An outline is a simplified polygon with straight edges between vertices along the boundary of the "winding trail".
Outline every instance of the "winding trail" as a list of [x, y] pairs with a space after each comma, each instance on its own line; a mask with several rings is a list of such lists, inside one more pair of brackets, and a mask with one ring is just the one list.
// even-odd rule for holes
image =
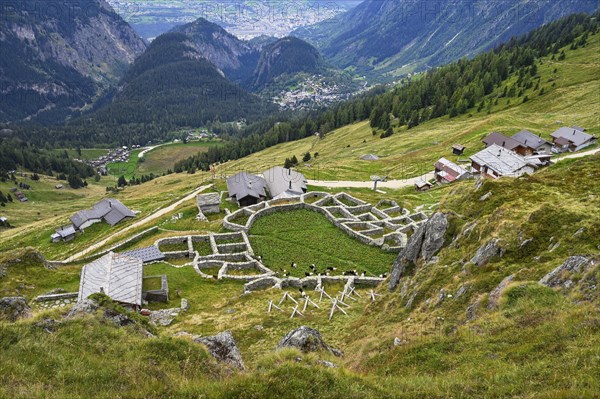
[[[328, 181], [308, 180], [308, 184], [314, 186], [332, 188], [373, 188], [375, 182], [371, 181]], [[434, 170], [423, 175], [411, 178], [398, 180], [390, 180], [383, 182], [377, 182], [377, 188], [399, 189], [402, 188], [412, 186], [418, 181], [429, 180], [434, 177]]]
[[52, 262], [55, 263], [69, 263], [83, 258], [87, 255], [92, 253], [103, 246], [111, 240], [114, 236], [122, 234], [137, 228], [145, 224], [163, 216], [173, 211], [182, 204], [196, 197], [196, 195], [213, 186], [211, 184], [209, 185], [201, 186], [183, 198], [170, 205], [160, 209], [144, 218], [132, 224], [117, 232], [113, 235], [102, 240], [71, 256], [64, 261]]

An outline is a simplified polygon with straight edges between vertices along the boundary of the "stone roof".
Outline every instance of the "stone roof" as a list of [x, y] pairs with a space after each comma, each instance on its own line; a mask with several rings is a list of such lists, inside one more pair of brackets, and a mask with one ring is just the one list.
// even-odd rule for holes
[[515, 153], [500, 146], [494, 144], [470, 157], [471, 160], [480, 165], [484, 165], [502, 176], [510, 176], [516, 174], [516, 172], [528, 165], [529, 165], [525, 158]]
[[442, 158], [436, 162], [435, 166], [436, 170], [441, 171], [437, 173], [449, 181], [453, 181], [459, 178], [468, 173], [468, 171], [453, 162], [452, 162], [445, 158]]
[[230, 177], [226, 180], [229, 196], [234, 198], [239, 201], [240, 200], [247, 197], [262, 198], [266, 198], [266, 183], [263, 177], [251, 174], [247, 172], [242, 172]]
[[71, 217], [71, 221], [76, 228], [78, 228], [86, 222], [92, 220], [104, 219], [109, 224], [113, 226], [128, 217], [134, 217], [135, 215], [132, 211], [119, 201], [115, 199], [103, 199], [94, 205], [92, 209], [84, 210], [78, 212]]
[[143, 264], [141, 259], [131, 257], [110, 252], [110, 253], [84, 266], [81, 273], [80, 287], [78, 297], [78, 301], [88, 298], [91, 294], [102, 292], [115, 301], [127, 304], [142, 306], [142, 294]]
[[158, 247], [152, 245], [152, 246], [141, 248], [123, 252], [120, 254], [122, 255], [142, 260], [143, 263], [147, 263], [151, 262], [160, 261], [165, 259], [165, 255], [160, 251]]
[[76, 231], [74, 226], [72, 225], [68, 225], [70, 226], [66, 226], [59, 228], [61, 229], [56, 230], [56, 234], [63, 238], [65, 238], [76, 234]]
[[514, 139], [497, 132], [493, 132], [484, 139], [483, 141], [488, 147], [492, 145], [497, 145], [510, 150], [513, 150], [521, 145], [521, 143]]
[[527, 130], [523, 130], [519, 132], [512, 136], [512, 138], [520, 143], [525, 146], [533, 149], [537, 149], [544, 145], [550, 145], [552, 144], [531, 132]]
[[550, 135], [555, 139], [563, 138], [567, 140], [575, 146], [579, 146], [595, 138], [593, 136], [584, 132], [574, 128], [566, 127], [562, 127]]
[[287, 169], [277, 166], [262, 173], [272, 198], [286, 198], [299, 196], [306, 192], [307, 188], [307, 181], [303, 174], [300, 173], [291, 169]]
[[197, 202], [198, 207], [204, 206], [217, 205], [221, 203], [221, 197], [219, 193], [213, 192], [215, 193], [202, 194], [198, 194], [196, 198]]

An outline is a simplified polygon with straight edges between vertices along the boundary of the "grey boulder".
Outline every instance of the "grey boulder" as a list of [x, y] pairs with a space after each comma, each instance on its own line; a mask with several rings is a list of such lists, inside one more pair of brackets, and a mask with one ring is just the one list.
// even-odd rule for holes
[[196, 342], [206, 346], [210, 354], [220, 362], [222, 362], [242, 370], [245, 368], [242, 359], [241, 354], [230, 331], [224, 331], [214, 336], [206, 337], [198, 337], [193, 340]]
[[323, 350], [330, 352], [336, 356], [341, 357], [344, 353], [330, 346], [325, 343], [319, 331], [306, 326], [302, 326], [286, 334], [278, 344], [277, 349], [289, 347], [300, 349], [303, 353], [316, 352]]
[[562, 288], [569, 289], [574, 283], [572, 279], [573, 274], [581, 274], [587, 272], [595, 263], [589, 258], [582, 256], [571, 256], [566, 261], [551, 272], [545, 275], [539, 282], [542, 285], [553, 288]]
[[482, 266], [488, 263], [492, 259], [497, 256], [502, 256], [504, 251], [500, 245], [500, 241], [495, 238], [489, 241], [484, 245], [479, 248], [476, 253], [471, 260], [471, 262], [478, 266]]
[[32, 311], [25, 298], [21, 297], [5, 297], [0, 299], [0, 320], [2, 319], [7, 320], [13, 322], [18, 320], [28, 318], [32, 316]]
[[419, 259], [428, 262], [440, 251], [444, 244], [445, 239], [445, 235], [449, 225], [446, 215], [442, 213], [435, 213], [432, 217], [420, 225], [415, 233], [410, 238], [405, 249], [399, 255], [393, 265], [390, 277], [389, 287], [391, 291], [396, 288], [400, 280], [404, 275], [406, 269], [413, 265], [416, 265]]

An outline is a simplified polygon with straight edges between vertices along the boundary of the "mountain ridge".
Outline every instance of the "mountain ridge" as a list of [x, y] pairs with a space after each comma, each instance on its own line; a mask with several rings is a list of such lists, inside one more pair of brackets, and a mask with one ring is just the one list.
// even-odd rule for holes
[[55, 9], [44, 8], [42, 3], [32, 0], [23, 0], [1, 13], [0, 42], [3, 50], [0, 54], [1, 86], [3, 95], [0, 101], [0, 121], [7, 122], [35, 119], [57, 122], [90, 105], [97, 96], [120, 79], [128, 65], [147, 47], [144, 42], [122, 18], [103, 0], [82, 0], [68, 8], [63, 8], [57, 4]]
[[341, 68], [355, 67], [359, 73], [365, 73], [388, 81], [402, 75], [450, 62], [463, 57], [469, 57], [558, 18], [576, 12], [594, 12], [598, 7], [598, 2], [593, 0], [581, 0], [557, 3], [550, 0], [515, 2], [504, 0], [491, 1], [451, 0], [436, 1], [422, 0], [409, 3], [382, 0], [367, 0], [355, 8], [328, 21], [294, 31], [293, 34], [315, 45], [329, 61]]

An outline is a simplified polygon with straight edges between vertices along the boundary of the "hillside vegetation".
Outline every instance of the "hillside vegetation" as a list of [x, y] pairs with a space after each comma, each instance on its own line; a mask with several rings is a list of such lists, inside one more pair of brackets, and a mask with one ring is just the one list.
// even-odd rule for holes
[[[597, 359], [600, 342], [597, 295], [598, 265], [589, 272], [572, 276], [573, 284], [567, 289], [551, 289], [536, 282], [574, 254], [598, 258], [597, 240], [600, 230], [598, 171], [599, 155], [585, 159], [564, 161], [531, 177], [484, 182], [479, 188], [469, 181], [445, 189], [438, 210], [448, 215], [450, 223], [445, 245], [435, 262], [419, 265], [402, 279], [398, 289], [390, 293], [385, 285], [377, 290], [382, 295], [372, 304], [363, 290], [363, 299], [353, 304], [348, 316], [338, 314], [328, 322], [328, 309], [313, 309], [303, 318], [290, 319], [288, 313], [266, 313], [267, 301], [280, 299], [282, 291], [265, 291], [243, 296], [241, 283], [201, 280], [190, 267], [177, 268], [164, 264], [147, 266], [146, 275], [167, 274], [172, 290], [171, 302], [177, 303], [176, 290], [189, 299], [192, 307], [171, 326], [156, 330], [157, 338], [145, 338], [140, 324], [117, 328], [100, 314], [63, 320], [61, 310], [41, 311], [33, 319], [11, 324], [0, 322], [2, 396], [78, 397], [124, 395], [134, 397], [161, 396], [258, 397], [402, 397], [413, 398], [450, 397], [594, 397], [599, 389]], [[49, 289], [53, 284], [70, 288], [78, 279], [78, 265], [47, 271], [36, 257], [17, 253], [3, 255], [1, 263], [6, 275], [0, 281], [4, 295]], [[201, 346], [184, 338], [171, 337], [178, 331], [209, 335], [228, 329], [233, 333], [248, 369], [244, 372], [233, 372], [214, 362]], [[272, 353], [280, 338], [291, 329], [304, 324], [319, 329], [328, 343], [346, 352], [341, 359], [325, 353], [305, 355], [291, 349]], [[480, 246], [495, 238], [499, 240], [503, 253], [480, 267], [468, 262]], [[509, 274], [514, 277], [496, 300], [489, 294]], [[339, 368], [324, 368], [319, 359], [331, 361]], [[47, 317], [59, 321], [47, 332]], [[482, 202], [479, 197], [492, 191], [491, 198]], [[20, 264], [9, 262], [14, 255], [23, 260]], [[328, 285], [328, 292], [340, 288]]]
[[[527, 113], [536, 110], [530, 102], [543, 106], [545, 111], [532, 119], [550, 115], [546, 110], [554, 110], [558, 113], [573, 106], [557, 100], [557, 96], [572, 96], [586, 105], [575, 109], [590, 113], [576, 118], [590, 120], [594, 117], [588, 104], [596, 104], [598, 98], [595, 89], [598, 78], [598, 21], [594, 16], [574, 15], [547, 25], [471, 60], [463, 60], [428, 72], [385, 92], [369, 92], [317, 114], [260, 124], [256, 130], [251, 126], [246, 137], [180, 163], [179, 167], [184, 170], [197, 169], [207, 170], [211, 163], [241, 158], [259, 150], [283, 143], [310, 137], [313, 141], [317, 131], [320, 137], [335, 136], [335, 130], [368, 120], [372, 131], [362, 130], [358, 144], [353, 140], [335, 148], [336, 153], [348, 157], [353, 150], [369, 150], [367, 143], [387, 150], [381, 156], [390, 156], [388, 149], [402, 147], [405, 153], [439, 144], [442, 137], [456, 137], [475, 121], [480, 123], [486, 115], [496, 115], [504, 110], [508, 116], [517, 115], [523, 104]], [[428, 136], [429, 130], [417, 127], [431, 121], [441, 128], [434, 135]], [[581, 85], [587, 96], [584, 102], [572, 86]], [[552, 122], [568, 123], [562, 119], [544, 120], [552, 129], [545, 134], [553, 132], [558, 124], [551, 126]], [[524, 123], [518, 126], [518, 131], [532, 125]], [[567, 59], [569, 51], [575, 51], [573, 60]], [[598, 123], [588, 123], [587, 127], [592, 131]], [[352, 154], [357, 160], [365, 152]], [[377, 138], [385, 138], [395, 144]], [[446, 134], [440, 134], [443, 128]]]
[[312, 26], [299, 28], [294, 34], [310, 42], [323, 52], [325, 57], [339, 67], [351, 69], [381, 81], [393, 81], [406, 74], [421, 71], [477, 54], [544, 24], [573, 13], [583, 12], [590, 13], [597, 11], [598, 3], [592, 0], [579, 0], [560, 3], [551, 0], [514, 2], [510, 1], [477, 1], [463, 0], [453, 1], [443, 0], [434, 2], [423, 0], [408, 2], [367, 0], [352, 10], [327, 21]]

